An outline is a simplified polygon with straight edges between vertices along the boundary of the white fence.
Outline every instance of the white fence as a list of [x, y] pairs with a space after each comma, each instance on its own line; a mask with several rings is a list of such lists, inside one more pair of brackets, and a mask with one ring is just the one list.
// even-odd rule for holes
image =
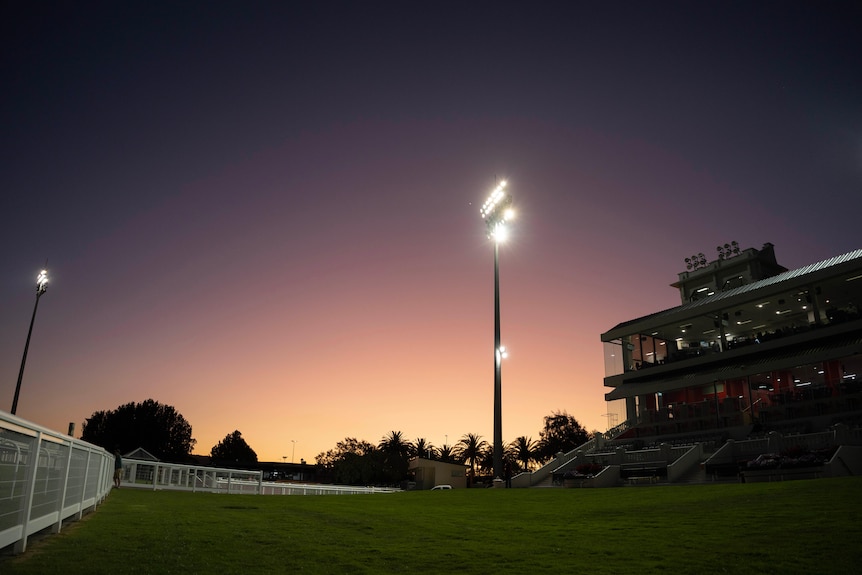
[[39, 426], [0, 410], [0, 549], [13, 545], [15, 553], [22, 553], [26, 548], [28, 537], [49, 527], [55, 533], [61, 531], [63, 520], [79, 518], [102, 502], [111, 489], [114, 457], [102, 448]]
[[397, 492], [401, 489], [354, 486], [295, 483], [269, 482], [262, 481], [262, 472], [186, 465], [135, 459], [123, 459], [122, 488], [162, 489], [169, 490], [239, 494], [288, 495], [366, 494]]

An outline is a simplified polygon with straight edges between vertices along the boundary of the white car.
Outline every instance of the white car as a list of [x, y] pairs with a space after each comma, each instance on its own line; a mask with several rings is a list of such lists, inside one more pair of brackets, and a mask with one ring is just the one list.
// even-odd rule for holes
[[439, 485], [433, 486], [431, 490], [450, 490], [452, 489], [451, 485], [446, 484], [443, 484]]

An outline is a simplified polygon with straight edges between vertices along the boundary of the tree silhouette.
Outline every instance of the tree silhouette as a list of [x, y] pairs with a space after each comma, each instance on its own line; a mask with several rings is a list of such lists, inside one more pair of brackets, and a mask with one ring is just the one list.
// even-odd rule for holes
[[257, 457], [256, 453], [247, 443], [243, 438], [240, 431], [236, 430], [233, 433], [229, 434], [222, 440], [212, 448], [210, 454], [213, 460], [217, 462], [244, 463], [257, 462]]
[[378, 450], [382, 453], [383, 457], [384, 471], [388, 478], [389, 483], [400, 481], [406, 477], [409, 466], [409, 460], [413, 447], [409, 442], [404, 439], [402, 432], [398, 431], [391, 431], [389, 434], [383, 437], [378, 445]]
[[[493, 443], [486, 445], [482, 450], [477, 462], [478, 466], [482, 471], [490, 474], [493, 473], [493, 454], [494, 448]], [[503, 462], [515, 462], [517, 458], [512, 444], [503, 443]]]
[[437, 453], [439, 460], [443, 462], [453, 463], [457, 460], [454, 454], [452, 446], [446, 445], [444, 444]]
[[471, 472], [475, 477], [475, 471], [481, 457], [488, 444], [478, 434], [467, 434], [463, 436], [453, 448], [453, 453], [456, 458], [466, 463], [469, 462]]
[[357, 485], [370, 485], [380, 483], [383, 479], [381, 472], [381, 456], [376, 447], [366, 441], [348, 437], [337, 443], [336, 448], [317, 455], [316, 459], [319, 475], [326, 481], [342, 484]]
[[416, 439], [413, 445], [413, 454], [420, 458], [434, 459], [436, 452], [436, 448], [424, 438], [421, 437]]
[[124, 453], [141, 447], [163, 461], [183, 462], [187, 460], [196, 442], [192, 437], [192, 426], [171, 406], [162, 404], [149, 398], [143, 402], [125, 404], [112, 411], [96, 411], [82, 425], [82, 439], [100, 446], [110, 451], [117, 449]]
[[564, 411], [556, 412], [544, 417], [544, 428], [540, 433], [539, 453], [542, 461], [547, 461], [555, 457], [558, 452], [566, 453], [576, 448], [586, 442], [588, 438], [587, 432], [574, 417]]
[[522, 464], [522, 468], [525, 472], [529, 470], [531, 461], [535, 461], [536, 455], [537, 443], [527, 436], [520, 436], [513, 442], [512, 447], [513, 454], [515, 459]]

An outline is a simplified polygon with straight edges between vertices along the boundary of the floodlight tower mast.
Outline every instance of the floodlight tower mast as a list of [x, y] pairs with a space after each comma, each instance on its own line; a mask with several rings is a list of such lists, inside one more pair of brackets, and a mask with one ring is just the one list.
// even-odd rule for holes
[[30, 342], [34, 323], [40, 297], [46, 292], [48, 281], [47, 271], [43, 269], [37, 277], [36, 294], [36, 301], [31, 319], [20, 368], [11, 410], [12, 415], [16, 414], [22, 380]]
[[480, 213], [486, 225], [489, 239], [493, 239], [494, 243], [494, 426], [493, 449], [493, 472], [495, 478], [502, 478], [503, 472], [502, 419], [501, 384], [501, 363], [505, 355], [505, 348], [501, 347], [500, 332], [499, 256], [499, 243], [505, 240], [507, 233], [507, 223], [513, 219], [512, 198], [505, 190], [508, 183], [504, 180], [497, 185], [481, 208]]

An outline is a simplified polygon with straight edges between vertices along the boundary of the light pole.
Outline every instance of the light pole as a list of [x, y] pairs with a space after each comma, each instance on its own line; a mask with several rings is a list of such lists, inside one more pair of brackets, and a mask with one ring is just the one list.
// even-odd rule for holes
[[292, 449], [291, 462], [294, 463], [294, 459], [295, 451], [296, 440], [291, 440], [292, 444]]
[[499, 285], [499, 243], [505, 240], [507, 233], [506, 223], [513, 218], [512, 197], [504, 191], [507, 185], [507, 181], [501, 181], [492, 192], [481, 208], [480, 213], [486, 225], [489, 239], [494, 239], [494, 390], [494, 427], [493, 450], [493, 471], [495, 478], [501, 478], [503, 473], [502, 452], [503, 454], [502, 439], [501, 374], [502, 353], [500, 341], [500, 308]]
[[48, 280], [47, 271], [43, 269], [37, 278], [36, 301], [31, 319], [21, 364], [17, 381], [14, 397], [11, 409], [11, 414], [16, 414], [21, 385], [32, 332], [40, 297], [44, 294], [47, 289]]

